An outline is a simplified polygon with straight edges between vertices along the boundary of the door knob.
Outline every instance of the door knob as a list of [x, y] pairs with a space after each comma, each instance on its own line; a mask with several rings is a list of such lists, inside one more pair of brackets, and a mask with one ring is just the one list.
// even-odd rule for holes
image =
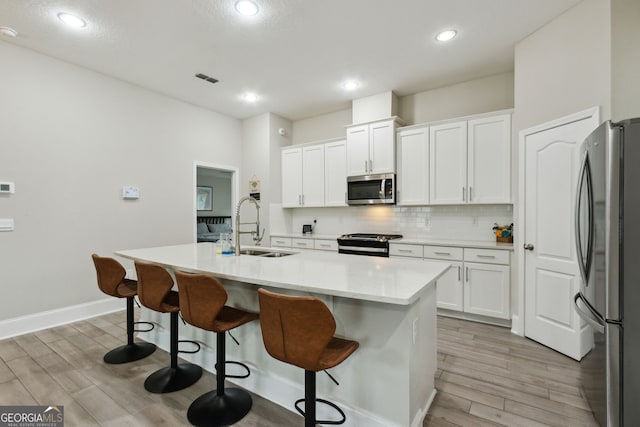
[[534, 245], [532, 244], [525, 243], [523, 246], [525, 250], [530, 250], [531, 252], [534, 248]]

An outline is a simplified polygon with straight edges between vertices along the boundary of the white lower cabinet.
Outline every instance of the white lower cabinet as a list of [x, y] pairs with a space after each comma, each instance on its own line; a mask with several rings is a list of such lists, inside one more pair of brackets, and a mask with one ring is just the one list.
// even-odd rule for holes
[[315, 250], [332, 251], [337, 252], [338, 250], [337, 239], [327, 239], [320, 238], [316, 239], [312, 238], [278, 237], [271, 237], [270, 244], [271, 242], [271, 247], [276, 247], [289, 248], [299, 250]]
[[464, 262], [465, 273], [464, 290], [464, 311], [470, 313], [486, 316], [506, 319], [510, 319], [510, 267], [506, 265], [501, 265]]
[[510, 319], [510, 251], [502, 250], [423, 245], [392, 243], [390, 247], [390, 255], [417, 258], [436, 261], [446, 261], [451, 263], [451, 268], [437, 280], [437, 307], [443, 309], [502, 319]]
[[463, 311], [463, 284], [462, 280], [463, 262], [451, 262], [452, 266], [450, 268], [437, 282], [437, 307], [450, 310]]

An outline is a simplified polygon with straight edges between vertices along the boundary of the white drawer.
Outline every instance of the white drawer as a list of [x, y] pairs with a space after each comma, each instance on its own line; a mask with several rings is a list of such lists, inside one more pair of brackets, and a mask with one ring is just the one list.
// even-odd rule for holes
[[289, 247], [289, 249], [292, 245], [292, 240], [291, 238], [283, 237], [271, 237], [271, 246], [274, 247]]
[[393, 256], [415, 257], [422, 258], [423, 256], [423, 249], [422, 245], [398, 244], [390, 244], [390, 255]]
[[314, 244], [313, 239], [292, 238], [291, 245], [292, 248], [305, 249], [314, 249]]
[[334, 240], [314, 240], [314, 248], [317, 250], [338, 251], [338, 244], [336, 239], [332, 239]]
[[482, 249], [478, 249], [464, 248], [464, 261], [508, 265], [510, 256], [509, 255], [509, 251], [503, 250]]
[[427, 258], [447, 260], [463, 260], [463, 249], [458, 247], [436, 246], [424, 246], [424, 257]]

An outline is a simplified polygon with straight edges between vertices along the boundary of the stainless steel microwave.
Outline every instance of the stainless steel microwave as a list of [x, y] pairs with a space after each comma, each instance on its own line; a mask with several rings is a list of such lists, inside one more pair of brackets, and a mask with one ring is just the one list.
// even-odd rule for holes
[[347, 203], [350, 205], [364, 205], [387, 204], [395, 204], [396, 200], [395, 193], [395, 174], [377, 174], [375, 175], [355, 176], [347, 177]]

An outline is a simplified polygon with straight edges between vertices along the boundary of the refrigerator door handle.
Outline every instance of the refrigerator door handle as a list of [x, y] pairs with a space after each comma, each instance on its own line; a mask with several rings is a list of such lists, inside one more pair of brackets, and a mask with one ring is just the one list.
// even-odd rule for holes
[[588, 154], [585, 157], [585, 167], [588, 202], [588, 234], [587, 249], [585, 271], [586, 277], [588, 281], [591, 271], [591, 267], [593, 259], [594, 245], [595, 234], [594, 233], [594, 225], [595, 221], [594, 217], [595, 213], [594, 204], [594, 194], [592, 170]]
[[582, 251], [581, 216], [581, 210], [580, 210], [582, 198], [582, 191], [585, 178], [585, 174], [588, 162], [588, 152], [585, 152], [584, 158], [581, 165], [578, 177], [574, 210], [575, 218], [574, 217], [575, 235], [575, 240], [579, 270], [585, 286], [588, 286], [588, 279], [587, 272], [584, 260], [584, 255]]
[[[605, 333], [605, 323], [598, 315], [595, 311], [584, 298], [581, 293], [577, 293], [574, 297], [574, 307], [578, 315], [586, 322], [593, 327], [596, 332], [603, 334]], [[588, 311], [583, 310], [578, 303], [579, 299], [587, 309]]]

